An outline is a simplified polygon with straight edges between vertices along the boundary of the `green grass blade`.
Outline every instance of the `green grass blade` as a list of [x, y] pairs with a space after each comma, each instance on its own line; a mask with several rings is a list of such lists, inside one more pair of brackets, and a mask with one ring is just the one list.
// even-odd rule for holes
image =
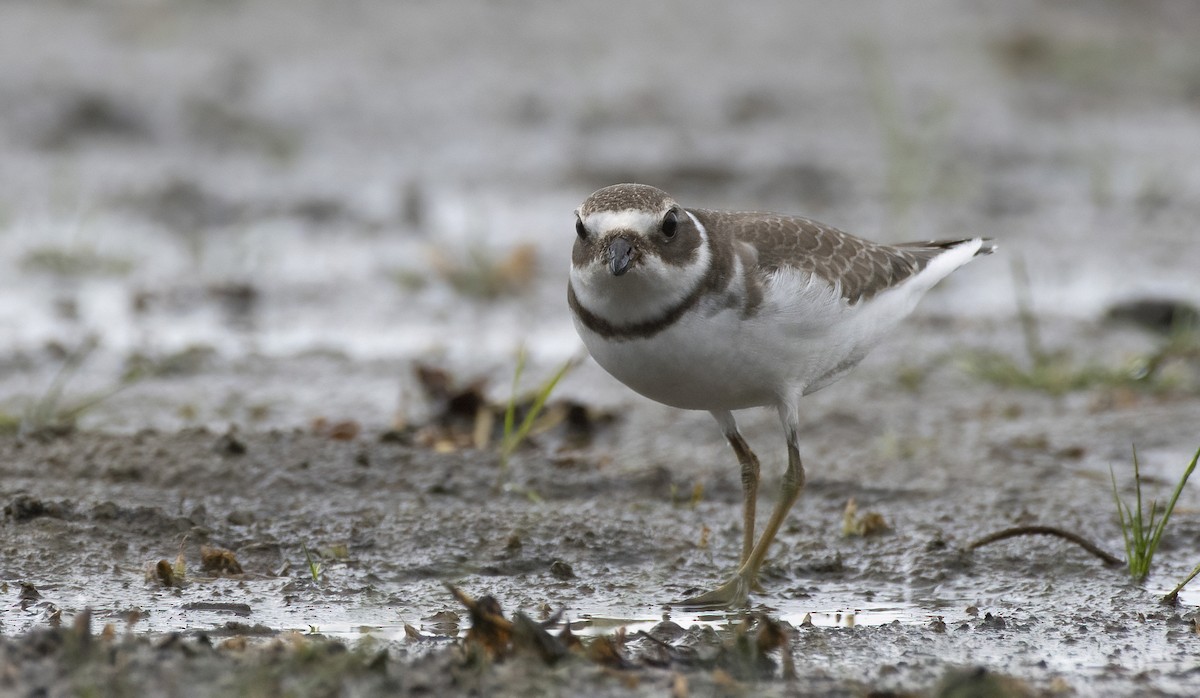
[[1142, 501], [1140, 474], [1140, 464], [1135, 447], [1133, 451], [1133, 463], [1135, 479], [1135, 510], [1120, 498], [1114, 472], [1110, 467], [1110, 479], [1126, 549], [1128, 570], [1131, 576], [1139, 581], [1148, 576], [1153, 557], [1157, 550], [1181, 492], [1200, 461], [1200, 448], [1196, 452], [1176, 486], [1170, 500], [1165, 507], [1159, 507], [1156, 499], [1150, 503], [1148, 519]]
[[[509, 458], [529, 435], [549, 398], [560, 381], [568, 372], [580, 363], [582, 357], [573, 357], [567, 361], [545, 382], [537, 390], [532, 403], [519, 425], [514, 427], [516, 406], [518, 401], [517, 390], [520, 377], [524, 369], [526, 355], [523, 348], [519, 351], [509, 403], [506, 410], [504, 422], [504, 434], [501, 440], [499, 451], [500, 470], [495, 488], [497, 492], [508, 487], [505, 483]], [[530, 490], [523, 490], [526, 496], [536, 503], [541, 501], [540, 495]]]
[[37, 429], [52, 426], [59, 420], [59, 407], [63, 393], [67, 384], [78, 372], [85, 361], [98, 345], [98, 341], [93, 337], [87, 340], [79, 347], [68, 354], [43, 395], [28, 409], [24, 419], [26, 429]]
[[[1129, 505], [1120, 498], [1114, 470], [1110, 466], [1110, 478], [1112, 486], [1113, 496], [1117, 511], [1121, 528], [1126, 555], [1126, 563], [1129, 574], [1135, 579], [1140, 579], [1146, 575], [1142, 572], [1143, 564], [1140, 512], [1140, 487], [1135, 487], [1139, 516], [1135, 517], [1133, 511]], [[1135, 464], [1135, 479], [1137, 473]]]
[[506, 467], [508, 457], [511, 453], [513, 446], [510, 445], [513, 439], [513, 432], [518, 385], [524, 369], [526, 358], [526, 353], [523, 346], [518, 350], [517, 362], [514, 372], [509, 401], [506, 408], [504, 420], [503, 438], [501, 448], [501, 468]]
[[1141, 486], [1139, 461], [1136, 450], [1136, 446], [1132, 447], [1134, 475], [1135, 477], [1135, 492], [1137, 511], [1137, 515], [1135, 523], [1136, 540], [1140, 546], [1144, 541], [1144, 536], [1142, 531], [1143, 515]]
[[575, 364], [575, 360], [571, 359], [564, 363], [552, 377], [538, 389], [535, 399], [516, 432], [511, 439], [507, 439], [504, 448], [509, 455], [528, 435], [549, 397], [559, 382]]
[[1198, 449], [1176, 487], [1174, 491], [1171, 499], [1163, 512], [1162, 518], [1154, 529], [1149, 549], [1152, 555], [1157, 548], [1164, 530], [1183, 488], [1195, 469], [1200, 458], [1200, 449]]
[[302, 543], [302, 549], [305, 555], [306, 559], [313, 582], [319, 584], [319, 578], [322, 564], [314, 561], [306, 544]]

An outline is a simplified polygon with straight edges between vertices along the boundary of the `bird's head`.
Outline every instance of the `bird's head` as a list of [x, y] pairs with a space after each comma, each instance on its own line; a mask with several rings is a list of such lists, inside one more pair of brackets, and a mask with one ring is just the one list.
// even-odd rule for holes
[[706, 272], [710, 260], [705, 230], [696, 218], [662, 190], [643, 184], [617, 184], [599, 190], [590, 195], [576, 211], [576, 238], [573, 251], [571, 275], [572, 285], [581, 303], [590, 310], [614, 321], [650, 314], [661, 306], [667, 306], [687, 296]]

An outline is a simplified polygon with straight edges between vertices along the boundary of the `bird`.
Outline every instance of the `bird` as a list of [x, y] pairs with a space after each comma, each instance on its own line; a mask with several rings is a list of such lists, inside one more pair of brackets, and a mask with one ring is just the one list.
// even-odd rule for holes
[[[626, 183], [603, 187], [587, 197], [577, 210], [566, 300], [577, 332], [596, 363], [623, 384], [647, 398], [675, 408], [710, 412], [739, 462], [743, 495], [743, 537], [738, 568], [727, 581], [704, 593], [676, 602], [683, 608], [716, 609], [745, 607], [773, 540], [806, 483], [798, 442], [801, 398], [841, 379], [898, 325], [932, 286], [977, 256], [990, 254], [997, 248], [989, 238], [979, 237], [888, 245], [871, 242], [802, 216], [684, 207], [663, 190], [646, 184]], [[760, 461], [740, 432], [733, 411], [756, 407], [774, 408], [782, 425], [788, 458], [774, 508], [760, 536], [755, 539]]]

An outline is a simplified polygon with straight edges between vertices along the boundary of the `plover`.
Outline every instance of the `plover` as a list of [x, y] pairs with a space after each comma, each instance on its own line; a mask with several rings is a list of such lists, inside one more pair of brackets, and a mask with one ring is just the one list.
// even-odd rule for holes
[[[687, 607], [718, 608], [745, 605], [773, 539], [803, 487], [805, 478], [797, 442], [800, 398], [840, 379], [909, 313], [927, 290], [972, 258], [995, 250], [989, 239], [977, 238], [883, 245], [864, 240], [812, 220], [798, 216], [685, 208], [659, 188], [638, 184], [618, 184], [595, 191], [576, 211], [576, 232], [568, 288], [568, 301], [577, 331], [596, 362], [619, 381], [648, 398], [676, 408], [710, 411], [739, 460], [744, 495], [743, 536], [740, 564], [732, 578], [714, 590], [679, 602]], [[759, 539], [754, 538], [760, 463], [739, 431], [732, 411], [759, 406], [775, 407], [785, 432], [788, 460], [777, 503]]]

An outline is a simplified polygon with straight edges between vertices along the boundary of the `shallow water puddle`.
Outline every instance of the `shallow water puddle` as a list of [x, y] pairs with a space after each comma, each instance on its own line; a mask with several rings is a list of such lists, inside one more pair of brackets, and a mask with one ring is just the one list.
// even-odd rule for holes
[[670, 621], [684, 627], [696, 625], [709, 626], [719, 629], [737, 626], [747, 617], [762, 612], [775, 619], [798, 627], [806, 622], [818, 627], [846, 627], [883, 625], [894, 622], [907, 623], [924, 623], [933, 618], [928, 612], [915, 606], [900, 606], [893, 604], [865, 604], [854, 607], [823, 607], [810, 603], [792, 602], [781, 607], [752, 609], [748, 611], [667, 611], [659, 618], [644, 617], [630, 618], [585, 614], [571, 623], [572, 631], [582, 635], [604, 634], [624, 626], [627, 632], [647, 631], [662, 621]]
[[[648, 632], [661, 622], [670, 621], [684, 627], [707, 626], [719, 631], [732, 631], [747, 618], [756, 615], [760, 610], [720, 612], [694, 612], [666, 611], [656, 618], [653, 614], [567, 613], [565, 620], [550, 627], [556, 634], [569, 622], [572, 633], [586, 637], [608, 635], [623, 629], [626, 635]], [[797, 604], [783, 609], [759, 609], [774, 619], [798, 626], [808, 622], [817, 627], [847, 627], [884, 625], [895, 622], [908, 624], [929, 622], [933, 617], [926, 609], [892, 604], [868, 604], [840, 609], [828, 607], [821, 609], [815, 604]], [[394, 642], [411, 641], [415, 639], [436, 639], [446, 637], [427, 623], [414, 623], [410, 625], [422, 633], [422, 638], [413, 638], [405, 623], [391, 623], [375, 625], [349, 622], [334, 622], [303, 628], [290, 628], [301, 632], [312, 631], [350, 641], [366, 638]], [[463, 637], [470, 626], [465, 614], [458, 635]]]
[[[430, 584], [428, 589], [408, 589], [408, 609], [389, 604], [382, 592], [365, 596], [298, 585], [287, 593], [281, 593], [279, 579], [219, 579], [196, 582], [178, 590], [138, 584], [43, 585], [37, 600], [0, 610], [0, 622], [7, 631], [22, 631], [48, 622], [59, 608], [67, 618], [90, 606], [99, 622], [123, 626], [134, 632], [178, 632], [192, 630], [232, 634], [281, 631], [313, 632], [354, 641], [366, 636], [387, 641], [415, 641], [461, 635], [471, 626], [468, 614], [444, 596], [438, 585]], [[827, 591], [814, 598], [777, 599], [744, 612], [691, 611], [667, 606], [613, 603], [581, 607], [566, 606], [558, 630], [568, 623], [575, 634], [591, 636], [609, 634], [624, 628], [626, 633], [646, 631], [667, 620], [684, 627], [707, 626], [720, 630], [738, 626], [746, 617], [761, 613], [797, 627], [807, 623], [819, 627], [877, 626], [892, 623], [923, 625], [954, 608], [965, 608], [968, 604], [928, 598], [916, 603], [895, 599], [868, 602], [850, 597], [851, 591]], [[417, 608], [443, 609], [451, 620], [434, 619]], [[532, 609], [505, 607], [507, 617], [521, 610], [538, 618]], [[17, 588], [20, 582], [12, 580], [9, 587]]]

